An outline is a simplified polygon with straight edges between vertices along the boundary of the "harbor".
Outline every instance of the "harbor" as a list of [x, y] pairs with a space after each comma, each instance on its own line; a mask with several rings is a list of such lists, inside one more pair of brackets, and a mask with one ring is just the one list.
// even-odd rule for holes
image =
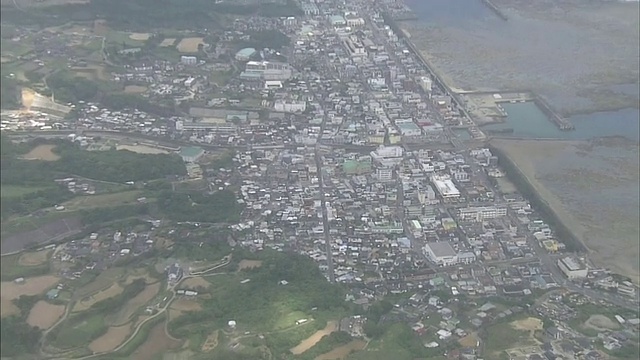
[[551, 108], [547, 102], [539, 96], [535, 96], [534, 102], [539, 109], [562, 131], [568, 131], [575, 130], [574, 125], [567, 119], [561, 116]]

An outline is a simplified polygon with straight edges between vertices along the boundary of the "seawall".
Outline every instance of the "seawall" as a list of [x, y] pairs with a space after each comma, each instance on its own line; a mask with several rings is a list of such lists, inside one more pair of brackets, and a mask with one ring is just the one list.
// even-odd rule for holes
[[564, 131], [574, 130], [575, 128], [573, 124], [567, 119], [560, 116], [557, 112], [553, 111], [549, 104], [541, 97], [536, 95], [533, 100], [534, 102], [549, 119], [551, 121], [561, 130]]
[[518, 166], [514, 160], [509, 157], [507, 152], [489, 143], [488, 147], [492, 153], [498, 157], [499, 165], [505, 170], [507, 178], [511, 181], [522, 194], [541, 215], [547, 224], [552, 227], [558, 240], [565, 244], [569, 251], [588, 252], [588, 248], [584, 244], [570, 228], [564, 224], [558, 214], [536, 189], [526, 175]]
[[412, 53], [415, 54], [431, 75], [435, 85], [444, 91], [448, 95], [452, 97], [453, 102], [466, 118], [472, 119], [462, 104], [463, 104], [457, 93], [453, 92], [451, 88], [439, 77], [430, 64], [422, 55], [415, 45], [407, 36], [390, 14], [383, 12], [382, 17], [384, 21], [393, 31], [399, 39], [404, 40], [407, 46]]

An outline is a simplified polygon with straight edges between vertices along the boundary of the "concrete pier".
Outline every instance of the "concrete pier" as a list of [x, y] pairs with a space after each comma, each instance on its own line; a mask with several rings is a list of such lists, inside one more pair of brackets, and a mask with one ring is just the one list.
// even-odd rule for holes
[[491, 0], [482, 0], [483, 3], [487, 6], [500, 18], [505, 21], [508, 21], [508, 18], [504, 12], [497, 7]]
[[553, 111], [547, 102], [539, 96], [534, 97], [534, 102], [541, 110], [553, 123], [557, 125], [560, 130], [565, 131], [575, 130], [574, 126], [568, 119], [561, 117], [557, 112]]

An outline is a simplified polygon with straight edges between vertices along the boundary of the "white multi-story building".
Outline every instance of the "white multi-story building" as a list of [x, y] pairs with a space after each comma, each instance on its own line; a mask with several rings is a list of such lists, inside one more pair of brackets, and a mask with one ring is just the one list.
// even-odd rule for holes
[[378, 149], [370, 153], [373, 161], [379, 164], [383, 167], [393, 167], [399, 164], [403, 160], [403, 156], [404, 152], [403, 148], [399, 146], [379, 146]]
[[436, 264], [440, 266], [449, 266], [454, 265], [458, 263], [458, 259], [456, 251], [453, 248], [448, 242], [430, 242], [424, 245], [423, 251], [426, 257], [431, 261]]
[[286, 100], [276, 100], [274, 104], [274, 109], [279, 112], [285, 112], [289, 113], [304, 112], [306, 109], [306, 101]]
[[573, 280], [575, 279], [586, 278], [588, 272], [588, 268], [577, 259], [568, 256], [563, 258], [559, 259], [557, 264], [561, 271], [566, 275], [568, 279]]
[[245, 67], [245, 71], [240, 74], [241, 78], [258, 78], [264, 80], [288, 80], [292, 75], [292, 70], [289, 64], [277, 62], [263, 61], [248, 61]]
[[390, 168], [379, 168], [377, 169], [376, 170], [376, 176], [380, 182], [387, 182], [392, 180], [393, 178], [393, 170]]
[[507, 206], [486, 206], [484, 207], [472, 207], [462, 208], [458, 209], [458, 219], [462, 221], [468, 221], [481, 222], [485, 220], [493, 219], [506, 216], [507, 214]]
[[439, 195], [445, 198], [457, 198], [460, 196], [460, 192], [455, 185], [451, 179], [448, 175], [434, 175], [431, 177], [431, 181]]

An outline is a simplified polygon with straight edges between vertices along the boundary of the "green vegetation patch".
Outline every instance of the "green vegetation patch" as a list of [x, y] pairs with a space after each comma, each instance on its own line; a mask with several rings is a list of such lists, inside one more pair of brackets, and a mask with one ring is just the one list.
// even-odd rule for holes
[[505, 323], [501, 323], [490, 326], [487, 330], [487, 334], [485, 342], [485, 347], [488, 352], [496, 355], [505, 350], [515, 347], [524, 340], [530, 338], [528, 331], [514, 329], [510, 322]]
[[351, 355], [350, 359], [365, 360], [380, 360], [385, 359], [412, 360], [418, 358], [427, 358], [431, 359], [442, 354], [445, 350], [442, 346], [434, 349], [429, 349], [423, 346], [423, 342], [411, 329], [408, 325], [401, 323], [387, 325], [383, 335], [378, 339], [371, 342], [366, 350], [361, 351]]
[[4, 199], [20, 197], [31, 194], [40, 192], [41, 191], [50, 189], [50, 187], [40, 186], [31, 186], [9, 185], [3, 185], [0, 189], [0, 197]]
[[[308, 313], [313, 308], [317, 308], [310, 316], [315, 320], [311, 322], [312, 333], [320, 326], [324, 326], [322, 313], [344, 311], [345, 304], [342, 287], [328, 283], [312, 260], [300, 255], [266, 251], [259, 256], [263, 263], [261, 267], [234, 274], [214, 276], [209, 279], [212, 283], [211, 291], [212, 299], [203, 301], [203, 310], [184, 315], [170, 322], [169, 328], [174, 336], [185, 337], [189, 335], [194, 325], [205, 324], [213, 329], [224, 327], [229, 320], [236, 320], [238, 326], [252, 331], [269, 333], [279, 328], [277, 335], [289, 332], [283, 330], [284, 323], [281, 318], [290, 318], [292, 312]], [[302, 326], [291, 331], [289, 338], [298, 336], [306, 326]], [[298, 344], [287, 340], [287, 344], [277, 345], [283, 348]], [[279, 336], [272, 341], [281, 342]], [[282, 280], [286, 280], [286, 285], [279, 284]], [[241, 283], [244, 279], [250, 279], [249, 282]], [[289, 327], [295, 327], [295, 320]]]
[[21, 253], [1, 257], [0, 263], [0, 279], [3, 281], [11, 281], [21, 277], [33, 277], [47, 274], [50, 270], [48, 263], [35, 266], [24, 266], [19, 264], [19, 259], [22, 255]]
[[74, 316], [64, 322], [61, 326], [54, 329], [50, 334], [53, 340], [53, 345], [59, 348], [64, 349], [87, 346], [92, 340], [104, 334], [107, 330], [103, 314], [98, 313], [90, 316], [80, 315]]
[[235, 222], [239, 220], [240, 215], [242, 208], [238, 203], [235, 195], [232, 191], [226, 190], [218, 191], [211, 195], [206, 195], [198, 193], [184, 194], [186, 193], [175, 193], [167, 191], [161, 193], [158, 197], [158, 207], [166, 216], [175, 221], [187, 221], [208, 223], [225, 222]]

